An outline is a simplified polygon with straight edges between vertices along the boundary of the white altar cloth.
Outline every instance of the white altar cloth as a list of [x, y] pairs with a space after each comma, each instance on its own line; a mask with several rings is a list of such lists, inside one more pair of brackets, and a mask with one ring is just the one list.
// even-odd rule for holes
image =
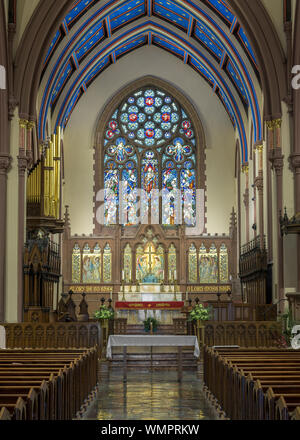
[[158, 336], [152, 335], [111, 335], [109, 338], [107, 348], [107, 358], [110, 359], [112, 358], [112, 347], [177, 347], [181, 347], [194, 346], [194, 355], [197, 359], [200, 355], [200, 351], [197, 336], [188, 336], [156, 335]]

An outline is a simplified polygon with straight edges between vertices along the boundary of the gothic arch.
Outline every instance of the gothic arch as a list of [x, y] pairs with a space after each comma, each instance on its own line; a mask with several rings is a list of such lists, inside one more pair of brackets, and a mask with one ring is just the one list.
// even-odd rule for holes
[[[19, 114], [23, 118], [36, 120], [36, 101], [41, 73], [44, 65], [39, 61], [44, 58], [58, 23], [62, 21], [65, 15], [72, 4], [74, 0], [48, 0], [47, 2], [40, 0], [38, 5], [24, 33], [15, 58], [15, 97], [19, 104]], [[229, 0], [230, 5], [249, 35], [251, 43], [258, 58], [263, 90], [265, 97], [265, 116], [274, 118], [281, 115], [281, 101], [286, 95], [286, 75], [284, 65], [285, 59], [282, 47], [271, 20], [260, 0]]]
[[196, 173], [198, 177], [196, 180], [198, 189], [204, 189], [206, 192], [206, 158], [205, 153], [206, 145], [205, 134], [203, 126], [199, 116], [196, 110], [188, 98], [180, 91], [175, 87], [166, 81], [156, 77], [149, 75], [134, 81], [117, 92], [105, 105], [103, 110], [98, 119], [95, 134], [94, 176], [94, 233], [100, 233], [99, 225], [96, 220], [97, 204], [96, 195], [99, 190], [103, 189], [103, 181], [104, 175], [102, 154], [104, 147], [104, 135], [109, 119], [117, 107], [121, 104], [124, 99], [137, 90], [148, 86], [158, 88], [174, 97], [186, 112], [192, 123], [195, 131], [196, 146], [198, 154], [198, 164], [196, 164]]
[[228, 0], [232, 8], [242, 24], [250, 39], [254, 51], [257, 57], [265, 103], [264, 116], [265, 120], [280, 118], [282, 113], [281, 102], [287, 95], [286, 58], [280, 41], [270, 17], [261, 0]]

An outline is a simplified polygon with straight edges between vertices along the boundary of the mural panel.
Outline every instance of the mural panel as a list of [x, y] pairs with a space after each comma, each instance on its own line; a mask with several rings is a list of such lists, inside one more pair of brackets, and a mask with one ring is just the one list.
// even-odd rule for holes
[[218, 283], [218, 254], [215, 245], [212, 245], [208, 253], [204, 245], [200, 247], [199, 260], [200, 283], [209, 284]]

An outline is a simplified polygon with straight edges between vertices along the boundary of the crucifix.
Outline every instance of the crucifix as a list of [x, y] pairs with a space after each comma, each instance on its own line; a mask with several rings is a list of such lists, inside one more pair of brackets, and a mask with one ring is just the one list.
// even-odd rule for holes
[[152, 252], [152, 245], [149, 245], [148, 252], [146, 252], [147, 255], [149, 259], [149, 274], [153, 273], [152, 272], [152, 256], [154, 256], [157, 254], [154, 252]]

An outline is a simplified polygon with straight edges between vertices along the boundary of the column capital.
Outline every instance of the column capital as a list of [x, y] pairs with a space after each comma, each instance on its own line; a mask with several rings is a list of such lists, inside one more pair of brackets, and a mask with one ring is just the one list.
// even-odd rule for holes
[[19, 122], [19, 126], [22, 128], [26, 128], [28, 123], [29, 122], [25, 119], [20, 119]]
[[36, 125], [35, 121], [28, 121], [27, 124], [27, 128], [28, 130], [33, 129], [34, 129]]
[[20, 151], [20, 155], [17, 157], [18, 161], [19, 176], [20, 175], [24, 175], [28, 167], [28, 158], [26, 155], [26, 153]]
[[260, 153], [263, 152], [264, 147], [263, 144], [259, 144], [255, 146], [255, 148], [256, 152]]
[[290, 170], [296, 174], [300, 173], [300, 152], [294, 152], [296, 153], [292, 153], [289, 158]]
[[249, 173], [249, 164], [247, 163], [245, 163], [243, 164], [241, 169], [242, 173], [247, 174]]
[[9, 171], [11, 167], [12, 159], [12, 158], [9, 154], [1, 153], [0, 151], [0, 174], [2, 175], [6, 175]]
[[266, 123], [267, 127], [269, 130], [273, 130], [276, 129], [281, 128], [282, 123], [282, 119], [278, 118], [279, 119], [267, 120]]
[[282, 173], [284, 165], [284, 156], [282, 153], [282, 149], [277, 147], [273, 149], [268, 152], [268, 158], [272, 165], [272, 169], [275, 170], [276, 174], [278, 175], [282, 175]]

